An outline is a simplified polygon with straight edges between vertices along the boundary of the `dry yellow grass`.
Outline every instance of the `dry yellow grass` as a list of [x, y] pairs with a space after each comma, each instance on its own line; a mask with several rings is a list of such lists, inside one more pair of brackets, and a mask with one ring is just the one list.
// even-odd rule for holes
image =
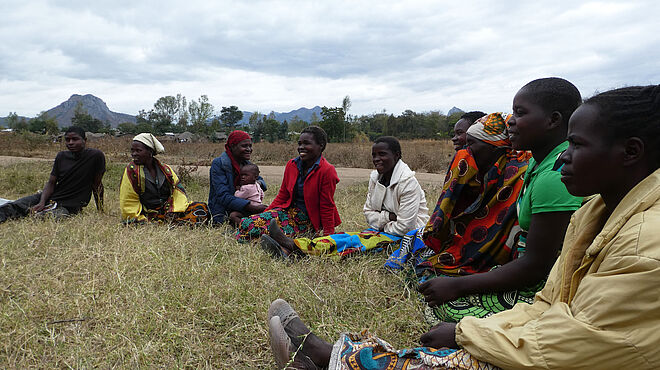
[[[415, 171], [437, 173], [444, 173], [449, 161], [454, 153], [453, 147], [449, 141], [426, 140], [401, 140], [404, 161]], [[52, 159], [58, 151], [65, 149], [62, 143], [54, 142], [45, 136], [30, 134], [0, 133], [0, 155], [43, 158]], [[188, 165], [209, 166], [214, 158], [220, 155], [224, 150], [224, 143], [179, 143], [164, 140], [166, 152], [162, 157], [165, 162], [174, 165], [184, 164]], [[371, 168], [371, 143], [361, 142], [357, 143], [329, 143], [324, 155], [329, 162], [338, 167]], [[291, 158], [297, 155], [296, 144], [292, 142], [279, 142], [275, 143], [262, 142], [254, 144], [253, 161], [261, 165], [284, 165]], [[130, 161], [130, 145], [131, 137], [107, 137], [88, 140], [88, 146], [100, 149], [105, 153], [108, 160], [123, 163]]]
[[[382, 270], [385, 254], [366, 255], [337, 262], [324, 258], [312, 258], [289, 264], [273, 260], [254, 245], [236, 243], [228, 227], [204, 227], [193, 229], [160, 225], [124, 226], [119, 223], [118, 200], [118, 182], [126, 161], [109, 163], [104, 183], [106, 187], [106, 213], [98, 214], [91, 203], [81, 215], [59, 222], [27, 218], [0, 224], [0, 368], [103, 367], [275, 368], [267, 341], [266, 311], [270, 302], [279, 297], [287, 299], [322, 338], [334, 341], [340, 332], [368, 328], [399, 346], [412, 346], [427, 328], [421, 316], [421, 305], [397, 276]], [[50, 170], [48, 161], [31, 164], [0, 167], [0, 197], [16, 197], [29, 194], [41, 188]], [[364, 223], [361, 208], [366, 192], [366, 178], [364, 183], [340, 188], [335, 196], [343, 221], [340, 230], [349, 231], [363, 228]], [[209, 185], [192, 177], [185, 186], [193, 200], [206, 200]], [[426, 188], [429, 204], [437, 200], [438, 188]], [[270, 201], [277, 190], [273, 185], [266, 195]], [[41, 156], [51, 153], [37, 151]]]

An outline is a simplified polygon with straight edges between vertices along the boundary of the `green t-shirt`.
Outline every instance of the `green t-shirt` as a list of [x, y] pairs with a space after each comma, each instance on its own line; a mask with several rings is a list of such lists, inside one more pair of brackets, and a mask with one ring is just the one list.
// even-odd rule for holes
[[539, 164], [531, 157], [525, 176], [524, 184], [517, 203], [519, 224], [524, 231], [528, 231], [530, 224], [532, 214], [549, 212], [574, 211], [578, 209], [582, 203], [582, 197], [577, 197], [570, 194], [561, 180], [560, 168], [553, 168], [559, 157], [568, 147], [568, 142], [565, 141], [553, 149]]

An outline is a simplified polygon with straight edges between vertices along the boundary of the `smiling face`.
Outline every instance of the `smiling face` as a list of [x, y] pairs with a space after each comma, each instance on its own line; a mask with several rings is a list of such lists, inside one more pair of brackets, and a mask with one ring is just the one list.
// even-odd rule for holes
[[152, 150], [142, 143], [138, 141], [133, 141], [131, 144], [131, 156], [135, 164], [140, 165], [144, 165], [150, 162], [153, 158], [153, 154]]
[[508, 133], [513, 149], [520, 150], [532, 150], [545, 140], [548, 126], [551, 122], [551, 116], [539, 105], [530, 96], [523, 87], [515, 96], [513, 100], [513, 113], [508, 122]]
[[64, 138], [65, 144], [68, 150], [74, 153], [78, 153], [85, 149], [85, 141], [78, 133], [74, 132], [67, 132]]
[[230, 147], [230, 150], [234, 158], [238, 161], [245, 161], [250, 160], [252, 151], [252, 139], [245, 139]]
[[313, 164], [320, 155], [321, 155], [323, 147], [318, 143], [317, 143], [313, 134], [308, 132], [306, 132], [301, 134], [298, 143], [298, 152], [303, 162], [307, 164]]
[[385, 142], [375, 143], [372, 147], [372, 160], [375, 168], [379, 174], [386, 174], [392, 172], [396, 164], [401, 157], [400, 153], [394, 153]]
[[466, 135], [467, 129], [472, 125], [468, 119], [462, 118], [455, 123], [454, 130], [454, 135], [451, 139], [453, 143], [455, 151], [457, 151], [463, 148], [466, 144]]
[[561, 170], [562, 180], [570, 194], [578, 196], [586, 196], [599, 193], [608, 192], [609, 184], [616, 182], [616, 178], [620, 176], [615, 170], [622, 167], [620, 157], [616, 155], [625, 151], [619, 140], [611, 140], [606, 137], [607, 129], [599, 125], [599, 112], [597, 107], [587, 104], [580, 107], [574, 112], [569, 121], [568, 136], [569, 146], [560, 158], [564, 163]]

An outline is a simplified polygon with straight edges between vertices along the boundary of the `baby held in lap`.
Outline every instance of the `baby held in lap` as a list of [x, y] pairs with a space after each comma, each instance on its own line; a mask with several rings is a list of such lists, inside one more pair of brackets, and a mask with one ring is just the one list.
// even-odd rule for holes
[[[254, 205], [258, 205], [262, 204], [264, 196], [264, 192], [260, 185], [256, 183], [260, 173], [258, 166], [254, 164], [247, 164], [241, 168], [240, 175], [240, 185], [238, 186], [234, 195], [239, 198], [249, 200]], [[235, 224], [239, 223], [241, 218], [247, 216], [238, 211], [232, 211], [229, 216]]]

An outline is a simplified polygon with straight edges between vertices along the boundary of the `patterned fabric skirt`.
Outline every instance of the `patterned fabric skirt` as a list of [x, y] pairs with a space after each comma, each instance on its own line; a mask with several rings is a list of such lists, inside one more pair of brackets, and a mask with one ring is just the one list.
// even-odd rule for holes
[[352, 369], [390, 369], [394, 370], [415, 369], [481, 369], [486, 370], [499, 369], [495, 366], [478, 360], [464, 350], [446, 349], [437, 349], [425, 347], [419, 347], [411, 349], [397, 350], [384, 340], [364, 332], [360, 334], [343, 334], [338, 341], [334, 344], [329, 365], [329, 370]]
[[203, 202], [191, 202], [184, 212], [165, 213], [163, 208], [155, 210], [147, 210], [147, 216], [150, 221], [155, 221], [160, 222], [194, 226], [204, 224], [210, 221], [210, 213], [207, 204]]
[[471, 294], [432, 308], [428, 306], [425, 307], [424, 315], [427, 322], [431, 325], [435, 325], [441, 322], [458, 322], [464, 317], [470, 316], [480, 318], [487, 317], [499, 312], [511, 309], [518, 303], [523, 303], [532, 304], [536, 293], [542, 289], [545, 284], [545, 279], [541, 282], [533, 287], [518, 290], [495, 293]]
[[402, 271], [412, 267], [417, 275], [423, 275], [424, 271], [419, 269], [422, 262], [424, 262], [436, 253], [425, 245], [422, 239], [424, 228], [420, 228], [407, 233], [401, 240], [399, 248], [392, 253], [385, 262], [385, 267], [398, 271]]
[[401, 237], [396, 235], [385, 233], [371, 228], [360, 232], [351, 232], [334, 234], [313, 239], [307, 238], [298, 238], [293, 240], [296, 245], [304, 254], [330, 256], [334, 258], [340, 258], [357, 253], [361, 253], [369, 251], [378, 252], [383, 250], [399, 241]]
[[[427, 306], [424, 313], [425, 318], [428, 324], [435, 325], [441, 322], [458, 322], [464, 317], [469, 316], [483, 318], [505, 310], [511, 309], [515, 304], [523, 302], [529, 304], [533, 303], [535, 294], [545, 286], [545, 280], [533, 286], [518, 290], [493, 293], [474, 294], [463, 297], [457, 299], [432, 308]], [[423, 229], [419, 229], [410, 232], [402, 238], [399, 248], [391, 254], [385, 264], [386, 267], [392, 270], [405, 272], [409, 283], [415, 285], [439, 276], [446, 277], [446, 275], [436, 274], [428, 265], [423, 262], [436, 253], [426, 246], [421, 238]], [[491, 270], [499, 267], [495, 266]]]
[[262, 234], [269, 234], [268, 229], [271, 219], [276, 219], [278, 225], [287, 236], [294, 238], [301, 236], [311, 236], [314, 232], [313, 226], [306, 212], [296, 207], [292, 206], [286, 209], [280, 208], [275, 208], [261, 213], [246, 217], [241, 219], [238, 230], [235, 237], [239, 241], [247, 241], [260, 238]]

